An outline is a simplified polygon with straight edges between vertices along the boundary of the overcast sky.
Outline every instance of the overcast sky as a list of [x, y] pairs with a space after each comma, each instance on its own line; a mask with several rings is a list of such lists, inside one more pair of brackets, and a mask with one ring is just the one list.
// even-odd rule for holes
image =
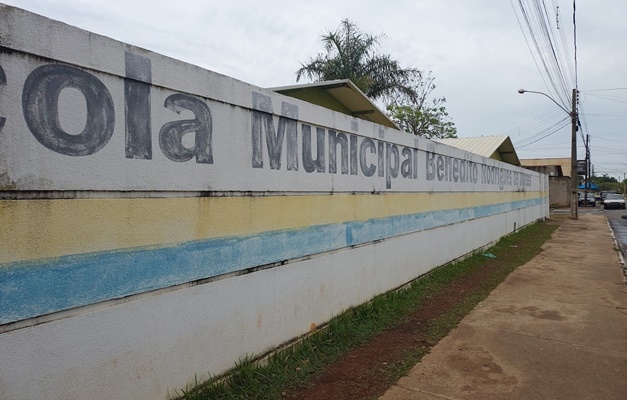
[[[363, 31], [374, 34], [386, 33], [380, 43], [381, 51], [390, 54], [405, 66], [433, 72], [438, 86], [434, 95], [447, 97], [446, 106], [457, 127], [459, 137], [508, 134], [512, 138], [520, 158], [570, 157], [570, 124], [546, 138], [527, 144], [569, 115], [541, 95], [516, 93], [519, 88], [549, 92], [530, 52], [510, 0], [400, 0], [387, 2], [367, 0], [354, 1], [234, 0], [123, 0], [0, 0], [45, 16], [200, 66], [261, 87], [293, 85], [296, 81], [295, 70], [322, 50], [320, 35], [337, 27], [343, 18], [350, 18]], [[627, 169], [627, 90], [598, 90], [627, 88], [627, 0], [579, 0], [577, 4], [577, 53], [583, 132], [591, 137], [591, 155], [596, 173], [622, 178]], [[570, 54], [574, 57], [571, 1], [544, 0], [552, 14], [557, 4], [560, 8], [560, 25], [565, 33]], [[578, 137], [579, 158], [584, 158], [583, 141]]]

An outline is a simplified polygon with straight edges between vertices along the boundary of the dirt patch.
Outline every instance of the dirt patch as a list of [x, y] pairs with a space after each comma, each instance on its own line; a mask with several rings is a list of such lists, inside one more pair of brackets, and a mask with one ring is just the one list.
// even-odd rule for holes
[[505, 252], [501, 252], [496, 259], [486, 258], [478, 269], [450, 283], [441, 291], [424, 302], [422, 306], [411, 313], [403, 322], [392, 328], [386, 330], [362, 346], [352, 349], [314, 378], [302, 389], [287, 391], [282, 394], [284, 399], [321, 400], [377, 399], [396, 381], [397, 376], [388, 372], [390, 368], [406, 363], [409, 358], [413, 364], [430, 351], [437, 341], [430, 339], [433, 322], [451, 313], [456, 305], [479, 293], [486, 291], [486, 285], [495, 285], [495, 279], [504, 280], [503, 265], [518, 258], [522, 254], [534, 250], [523, 242]]

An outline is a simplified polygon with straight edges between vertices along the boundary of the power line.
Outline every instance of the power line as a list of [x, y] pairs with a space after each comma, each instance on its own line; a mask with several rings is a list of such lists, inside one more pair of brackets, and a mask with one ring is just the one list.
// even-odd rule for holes
[[[544, 83], [545, 87], [549, 88], [548, 87], [545, 77], [542, 73], [539, 64], [538, 66], [538, 61], [532, 49], [527, 36], [523, 28], [521, 21], [514, 5], [513, 0], [510, 0], [510, 3], [513, 9], [519, 26], [522, 32], [528, 48], [531, 54], [537, 69]], [[528, 20], [525, 18], [527, 25], [529, 26]], [[519, 6], [523, 7], [519, 0]]]
[[[627, 97], [623, 96], [606, 95], [600, 94], [587, 93], [585, 96], [589, 96], [599, 98], [604, 100], [617, 102], [622, 103], [627, 103]], [[620, 99], [626, 99], [624, 100], [618, 100]]]
[[[526, 147], [537, 142], [550, 136], [557, 132], [561, 129], [569, 125], [570, 123], [570, 118], [564, 118], [561, 122], [567, 121], [566, 123], [545, 134], [537, 139], [525, 144], [515, 146], [518, 148], [521, 148]], [[553, 125], [553, 127], [547, 129], [547, 130], [552, 128], [559, 124], [558, 122], [557, 124]]]
[[589, 92], [606, 91], [624, 90], [627, 90], [627, 87], [622, 87], [624, 88], [614, 88], [602, 89], [598, 89], [584, 90], [581, 92], [585, 93]]
[[[559, 25], [557, 25], [557, 30], [559, 30], [563, 53], [562, 62], [566, 63], [568, 67], [566, 70], [569, 79], [569, 83], [573, 81], [572, 73], [575, 69], [573, 64], [573, 60], [570, 54], [569, 48], [566, 37], [564, 29], [560, 29]], [[560, 11], [559, 6], [556, 2], [558, 0], [553, 0], [553, 4], [556, 11], [556, 15], [559, 16]]]
[[611, 118], [620, 119], [627, 119], [627, 115], [623, 114], [615, 115], [617, 114], [599, 114], [594, 113], [590, 114], [587, 114], [588, 116], [597, 117]]
[[558, 108], [553, 108], [548, 111], [542, 114], [536, 118], [531, 120], [520, 126], [510, 130], [503, 133], [502, 134], [514, 137], [524, 136], [531, 132], [535, 132], [547, 123], [554, 119], [558, 116], [562, 116], [563, 111]]
[[577, 50], [577, 39], [576, 18], [576, 0], [573, 0], [573, 31], [574, 51], [574, 55], [575, 77], [575, 88], [578, 92], [578, 71]]
[[[564, 33], [550, 15], [544, 0], [517, 0], [518, 7], [514, 7], [513, 0], [510, 0], [520, 27], [536, 66], [548, 90], [555, 98], [559, 100], [565, 109], [569, 109], [571, 97], [569, 88], [577, 87], [577, 75], [576, 66], [571, 65]], [[563, 46], [559, 46], [556, 30], [560, 31], [561, 42]], [[559, 18], [559, 7], [555, 6], [556, 19]], [[523, 21], [527, 28], [523, 28]], [[572, 68], [576, 71], [571, 73]]]
[[608, 141], [624, 144], [626, 144], [627, 146], [627, 142], [619, 141], [614, 139], [610, 139], [603, 137], [599, 136], [595, 136], [595, 138]]

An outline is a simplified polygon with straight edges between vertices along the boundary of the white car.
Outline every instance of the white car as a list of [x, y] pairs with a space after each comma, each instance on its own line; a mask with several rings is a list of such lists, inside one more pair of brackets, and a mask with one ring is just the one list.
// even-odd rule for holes
[[603, 209], [616, 208], [626, 209], [626, 204], [624, 199], [622, 195], [610, 193], [606, 196], [604, 201], [603, 202]]

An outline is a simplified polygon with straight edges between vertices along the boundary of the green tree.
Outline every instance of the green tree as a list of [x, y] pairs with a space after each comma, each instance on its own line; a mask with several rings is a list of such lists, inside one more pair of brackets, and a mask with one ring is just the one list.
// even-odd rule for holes
[[435, 138], [457, 138], [457, 131], [444, 106], [417, 108], [411, 105], [401, 105], [391, 104], [386, 107], [392, 120], [404, 131], [419, 136], [425, 137], [430, 139]]
[[436, 89], [435, 79], [430, 71], [427, 75], [421, 72], [418, 77], [418, 79], [414, 79], [412, 83], [416, 96], [410, 96], [398, 95], [391, 103], [387, 105], [387, 110], [390, 117], [402, 130], [412, 134], [429, 138], [452, 138], [457, 137], [457, 130], [448, 113], [444, 105], [446, 101], [445, 97], [434, 98], [430, 100], [432, 93]]
[[355, 24], [348, 19], [344, 19], [335, 31], [330, 31], [322, 35], [322, 40], [326, 53], [320, 53], [306, 63], [301, 63], [301, 67], [296, 73], [297, 81], [304, 77], [308, 78], [316, 82], [340, 79], [349, 79], [372, 100], [379, 100], [385, 103], [389, 115], [401, 129], [409, 133], [430, 138], [456, 137], [456, 129], [444, 105], [447, 100], [443, 97], [429, 100], [435, 87], [434, 78], [431, 72], [427, 74], [415, 68], [402, 68], [399, 62], [388, 55], [378, 53], [379, 40], [383, 35], [375, 36], [361, 32]]
[[301, 68], [296, 72], [297, 82], [304, 77], [308, 78], [316, 82], [340, 79], [349, 79], [354, 83], [369, 97], [374, 100], [383, 100], [400, 95], [414, 98], [416, 94], [411, 82], [421, 72], [414, 68], [402, 68], [397, 60], [386, 54], [377, 54], [379, 40], [383, 35], [375, 36], [361, 32], [355, 24], [348, 19], [343, 19], [337, 30], [328, 32], [322, 35], [322, 40], [326, 53], [320, 53], [306, 63], [301, 63]]
[[590, 180], [598, 186], [600, 191], [622, 191], [622, 185], [615, 177], [611, 177], [606, 174], [600, 176], [596, 176], [590, 177]]
[[615, 177], [611, 177], [607, 174], [605, 174], [601, 176], [590, 177], [592, 180], [593, 178], [596, 183], [617, 183], [618, 181]]

